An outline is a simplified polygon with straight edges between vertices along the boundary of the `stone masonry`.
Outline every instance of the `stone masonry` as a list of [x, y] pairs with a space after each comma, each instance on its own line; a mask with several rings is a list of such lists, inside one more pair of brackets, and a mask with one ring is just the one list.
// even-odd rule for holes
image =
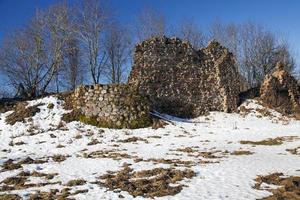
[[210, 42], [208, 46], [204, 49], [196, 50], [188, 43], [176, 38], [159, 37], [157, 38], [152, 38], [141, 43], [136, 46], [134, 57], [134, 64], [129, 79], [129, 84], [141, 94], [149, 97], [151, 104], [151, 109], [161, 112], [182, 117], [195, 117], [206, 113], [209, 111], [220, 111], [231, 112], [237, 109], [239, 89], [239, 78], [238, 73], [234, 67], [235, 63], [233, 55], [225, 48], [215, 41]]
[[76, 89], [73, 94], [73, 100], [74, 108], [82, 114], [79, 120], [89, 123], [102, 127], [115, 128], [138, 128], [142, 127], [149, 126], [151, 120], [149, 114], [149, 107], [147, 99], [146, 99], [132, 91], [127, 85], [94, 85], [92, 86], [81, 86]]
[[261, 87], [260, 92], [261, 94], [260, 99], [265, 105], [285, 114], [292, 114], [296, 116], [296, 117], [300, 119], [300, 92], [298, 89], [297, 82], [294, 77], [290, 75], [287, 71], [284, 70], [284, 64], [280, 62], [276, 65], [276, 69], [271, 75], [267, 75]]

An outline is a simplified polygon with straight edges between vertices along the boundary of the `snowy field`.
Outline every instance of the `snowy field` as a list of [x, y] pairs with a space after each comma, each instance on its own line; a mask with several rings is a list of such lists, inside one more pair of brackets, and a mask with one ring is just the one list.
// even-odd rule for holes
[[[165, 116], [168, 121], [165, 127], [157, 129], [148, 128], [132, 130], [124, 130], [102, 129], [76, 122], [66, 123], [61, 122], [62, 115], [67, 112], [62, 106], [63, 102], [53, 97], [48, 97], [42, 99], [29, 102], [29, 106], [40, 104], [41, 111], [24, 123], [18, 122], [13, 125], [9, 125], [4, 121], [12, 111], [0, 114], [0, 189], [0, 194], [17, 194], [25, 199], [38, 192], [68, 189], [69, 199], [142, 199], [147, 198], [139, 195], [135, 197], [123, 188], [111, 189], [105, 183], [103, 176], [122, 170], [125, 166], [129, 167], [135, 172], [157, 168], [177, 170], [191, 170], [195, 173], [192, 177], [184, 178], [168, 186], [177, 188], [177, 194], [155, 197], [155, 199], [176, 199], [180, 200], [189, 199], [223, 199], [244, 200], [264, 198], [272, 194], [268, 191], [253, 189], [257, 175], [266, 175], [276, 172], [281, 172], [287, 175], [300, 175], [300, 147], [297, 153], [297, 149], [300, 145], [300, 121], [285, 118], [274, 111], [269, 110], [268, 115], [261, 114], [262, 107], [252, 100], [244, 103], [243, 108], [247, 113], [233, 113], [211, 112], [210, 115], [188, 120]], [[17, 176], [22, 172], [29, 173], [28, 177], [18, 180], [26, 182], [19, 186], [12, 181], [8, 183], [3, 180]], [[21, 164], [10, 169], [5, 169], [4, 165], [8, 159]], [[254, 142], [274, 139], [275, 143], [259, 144]], [[24, 159], [30, 157], [29, 161], [21, 163]], [[50, 103], [54, 104], [54, 108], [48, 108]], [[147, 176], [143, 178], [151, 180], [152, 176]], [[296, 149], [294, 153], [286, 150]], [[44, 174], [53, 175], [50, 178]], [[8, 186], [15, 185], [13, 189]], [[33, 172], [38, 172], [36, 177]]]

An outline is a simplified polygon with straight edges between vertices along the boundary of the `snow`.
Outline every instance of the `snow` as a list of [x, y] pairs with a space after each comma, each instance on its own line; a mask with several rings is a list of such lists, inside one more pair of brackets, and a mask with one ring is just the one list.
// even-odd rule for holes
[[[293, 136], [300, 136], [300, 121], [285, 118], [273, 110], [268, 111], [273, 115], [264, 117], [256, 110], [264, 108], [253, 100], [248, 100], [242, 105], [251, 110], [249, 114], [244, 115], [236, 113], [211, 112], [210, 115], [192, 119], [182, 119], [166, 115], [162, 116], [170, 121], [168, 125], [157, 130], [150, 128], [127, 130], [102, 129], [76, 122], [66, 124], [67, 129], [58, 129], [63, 114], [70, 111], [63, 110], [63, 102], [54, 97], [48, 97], [38, 100], [30, 101], [28, 106], [39, 105], [41, 111], [34, 116], [32, 121], [24, 123], [19, 122], [12, 126], [6, 123], [5, 119], [12, 111], [0, 114], [0, 166], [8, 159], [21, 160], [29, 156], [34, 159], [43, 159], [59, 154], [69, 156], [64, 162], [55, 162], [50, 158], [47, 163], [39, 164], [31, 164], [23, 165], [23, 171], [36, 171], [46, 173], [58, 173], [51, 182], [61, 181], [63, 184], [48, 185], [43, 187], [12, 191], [27, 199], [29, 194], [37, 190], [48, 191], [53, 188], [62, 189], [64, 184], [71, 180], [78, 179], [83, 179], [87, 181], [85, 185], [73, 187], [72, 191], [79, 189], [88, 189], [88, 192], [71, 196], [77, 199], [119, 199], [119, 193], [127, 199], [145, 199], [141, 197], [135, 198], [126, 192], [116, 193], [96, 184], [92, 183], [108, 171], [116, 171], [122, 169], [123, 163], [130, 163], [133, 170], [143, 170], [161, 167], [169, 168], [171, 164], [155, 163], [146, 159], [178, 159], [184, 161], [195, 161], [196, 165], [190, 168], [196, 172], [195, 178], [180, 181], [186, 186], [178, 195], [161, 197], [155, 199], [236, 199], [241, 200], [262, 198], [271, 195], [267, 191], [254, 189], [254, 179], [259, 175], [265, 175], [276, 172], [281, 172], [287, 175], [300, 175], [300, 156], [289, 153], [286, 149], [300, 147], [300, 137], [284, 141], [282, 145], [273, 146], [240, 144], [241, 140], [259, 141], [270, 138]], [[143, 158], [142, 162], [135, 162], [133, 158], [123, 158], [119, 159], [107, 158], [85, 158], [84, 154], [101, 150], [106, 150], [129, 154], [134, 157]], [[213, 151], [221, 150], [214, 155], [221, 157], [213, 159], [191, 156], [201, 152]], [[13, 170], [0, 173], [0, 182], [6, 178], [18, 174], [22, 169]], [[148, 140], [126, 143], [119, 141], [134, 136]], [[231, 155], [230, 153], [237, 150], [246, 150], [254, 153], [250, 155]], [[191, 147], [196, 153], [190, 153], [175, 151], [179, 148]], [[43, 178], [30, 178], [30, 182], [43, 182]], [[22, 141], [25, 145], [8, 145], [13, 139], [14, 143]], [[88, 145], [93, 139], [97, 139], [100, 143], [95, 145]], [[209, 161], [219, 161], [215, 163], [199, 163], [199, 159]], [[46, 108], [50, 102], [54, 105], [53, 109]], [[185, 169], [185, 166], [179, 165], [177, 169]], [[34, 135], [30, 132], [34, 126]], [[82, 138], [74, 138], [82, 134]], [[58, 144], [65, 147], [57, 148]], [[225, 151], [229, 153], [221, 154]]]

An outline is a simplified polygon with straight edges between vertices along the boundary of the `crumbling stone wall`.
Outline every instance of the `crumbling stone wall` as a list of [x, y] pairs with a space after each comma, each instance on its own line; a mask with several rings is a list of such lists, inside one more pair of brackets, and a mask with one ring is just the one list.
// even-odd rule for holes
[[290, 75], [287, 71], [284, 70], [284, 64], [280, 62], [276, 65], [276, 69], [271, 75], [267, 75], [261, 87], [260, 91], [261, 95], [260, 98], [263, 104], [274, 109], [279, 111], [285, 114], [293, 114], [300, 119], [300, 92], [298, 89], [297, 82], [294, 77]]
[[81, 86], [77, 88], [74, 92], [72, 97], [73, 101], [74, 108], [81, 113], [80, 120], [81, 121], [102, 127], [113, 128], [139, 128], [149, 126], [151, 122], [151, 119], [149, 115], [149, 105], [147, 99], [142, 96], [137, 94], [128, 87], [128, 85], [94, 85], [92, 86]]
[[235, 63], [233, 55], [225, 48], [215, 41], [210, 42], [206, 48], [200, 50], [196, 50], [188, 43], [176, 38], [158, 37], [160, 38], [152, 38], [141, 43], [136, 46], [134, 57], [134, 64], [129, 79], [129, 83], [140, 93], [149, 97], [151, 104], [151, 108], [157, 111], [183, 117], [195, 117], [204, 114], [209, 111], [220, 111], [231, 112], [236, 110], [238, 102], [239, 86], [239, 77], [234, 65]]

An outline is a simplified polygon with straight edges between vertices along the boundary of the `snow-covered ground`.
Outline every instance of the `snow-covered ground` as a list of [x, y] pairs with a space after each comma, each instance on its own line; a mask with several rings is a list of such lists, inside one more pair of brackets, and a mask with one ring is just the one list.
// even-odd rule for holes
[[[27, 157], [38, 159], [47, 160], [47, 163], [33, 164], [23, 164], [21, 168], [13, 170], [0, 170], [0, 182], [23, 171], [28, 172], [57, 173], [51, 181], [61, 183], [10, 191], [2, 191], [0, 194], [8, 193], [21, 195], [24, 199], [36, 191], [48, 191], [52, 189], [62, 189], [68, 181], [76, 179], [83, 179], [87, 182], [83, 185], [70, 187], [72, 191], [87, 189], [87, 192], [69, 196], [76, 199], [119, 199], [121, 194], [126, 200], [135, 198], [125, 191], [112, 191], [94, 182], [109, 171], [116, 171], [121, 170], [124, 163], [128, 163], [134, 171], [151, 169], [160, 167], [165, 168], [173, 167], [182, 170], [188, 168], [194, 171], [197, 175], [190, 179], [184, 179], [180, 183], [185, 185], [180, 193], [173, 196], [155, 197], [159, 199], [211, 199], [234, 199], [238, 200], [263, 198], [272, 194], [264, 190], [257, 190], [253, 188], [255, 183], [254, 179], [259, 175], [265, 175], [276, 172], [282, 172], [286, 175], [300, 175], [300, 156], [292, 154], [285, 150], [300, 147], [300, 121], [286, 119], [274, 111], [270, 111], [272, 116], [262, 116], [256, 109], [264, 109], [253, 100], [244, 103], [244, 107], [251, 112], [247, 114], [213, 112], [209, 115], [190, 120], [181, 119], [169, 116], [163, 116], [171, 121], [163, 128], [156, 129], [148, 128], [132, 130], [124, 130], [102, 129], [76, 122], [71, 122], [61, 127], [61, 117], [66, 112], [62, 106], [63, 102], [53, 97], [48, 97], [42, 99], [29, 102], [30, 106], [43, 103], [40, 107], [41, 111], [26, 123], [17, 122], [14, 126], [6, 124], [5, 119], [12, 111], [0, 114], [0, 166], [10, 158], [16, 162]], [[241, 144], [240, 141], [258, 141], [280, 137], [283, 144], [275, 145], [263, 145]], [[190, 164], [177, 164], [159, 161], [159, 159], [170, 160], [191, 161]], [[68, 156], [63, 162], [55, 162], [51, 157], [55, 155], [63, 155]], [[30, 177], [30, 183], [46, 182], [42, 177]], [[253, 153], [248, 155], [236, 155], [232, 152], [241, 150]], [[95, 151], [102, 151], [101, 156], [86, 156]], [[134, 137], [138, 137], [138, 141], [123, 141]], [[53, 109], [47, 108], [49, 102], [54, 104]], [[88, 144], [93, 140], [95, 144]], [[136, 197], [136, 199], [143, 199], [143, 197]]]

